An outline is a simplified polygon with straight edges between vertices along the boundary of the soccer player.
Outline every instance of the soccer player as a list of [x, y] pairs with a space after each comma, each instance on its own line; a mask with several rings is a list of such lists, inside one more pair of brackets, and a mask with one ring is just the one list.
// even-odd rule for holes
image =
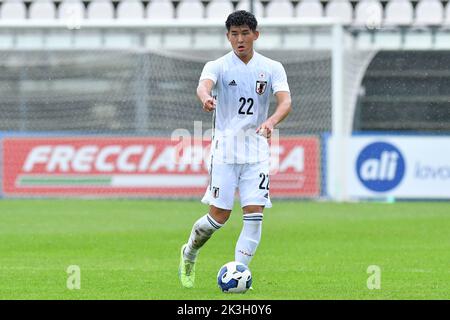
[[[244, 10], [231, 13], [226, 20], [227, 36], [233, 50], [216, 60], [206, 63], [200, 77], [197, 94], [205, 111], [213, 113], [213, 136], [211, 148], [210, 181], [202, 202], [209, 205], [209, 212], [194, 223], [188, 242], [182, 246], [179, 269], [179, 276], [183, 287], [192, 288], [195, 280], [195, 263], [200, 249], [211, 236], [215, 232], [223, 226], [230, 216], [233, 207], [235, 192], [238, 188], [243, 215], [243, 227], [235, 248], [235, 260], [248, 266], [260, 242], [264, 208], [272, 206], [269, 195], [269, 146], [268, 141], [275, 127], [287, 116], [291, 109], [291, 98], [286, 74], [282, 64], [257, 53], [254, 49], [254, 43], [258, 38], [257, 21], [253, 14]], [[275, 96], [277, 105], [274, 113], [268, 119], [268, 112], [271, 93]]]

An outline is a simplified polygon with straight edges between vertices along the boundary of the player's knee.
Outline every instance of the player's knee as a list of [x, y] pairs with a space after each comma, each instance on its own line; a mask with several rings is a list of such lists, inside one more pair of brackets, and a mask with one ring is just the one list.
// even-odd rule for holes
[[223, 209], [212, 206], [210, 206], [210, 211], [209, 213], [212, 218], [217, 222], [221, 224], [223, 224], [229, 219], [231, 212], [231, 210]]
[[263, 213], [264, 207], [265, 206], [254, 205], [250, 205], [242, 208], [243, 210], [243, 214], [258, 213]]

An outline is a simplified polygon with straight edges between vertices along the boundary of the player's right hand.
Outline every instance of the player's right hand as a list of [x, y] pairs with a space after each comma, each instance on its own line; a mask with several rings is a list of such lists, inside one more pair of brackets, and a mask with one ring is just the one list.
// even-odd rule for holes
[[215, 101], [213, 97], [209, 97], [204, 100], [203, 101], [203, 110], [209, 112], [215, 110]]

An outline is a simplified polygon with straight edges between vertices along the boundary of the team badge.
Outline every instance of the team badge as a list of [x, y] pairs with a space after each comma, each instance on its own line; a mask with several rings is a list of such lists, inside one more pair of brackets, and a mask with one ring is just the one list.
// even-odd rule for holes
[[218, 198], [219, 196], [219, 188], [217, 187], [213, 187], [213, 196], [214, 198]]
[[260, 95], [264, 94], [264, 93], [266, 90], [267, 85], [267, 81], [256, 81], [256, 93]]

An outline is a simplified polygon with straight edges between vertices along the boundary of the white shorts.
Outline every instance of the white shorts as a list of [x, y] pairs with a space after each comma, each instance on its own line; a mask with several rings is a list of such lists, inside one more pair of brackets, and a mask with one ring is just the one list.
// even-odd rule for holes
[[266, 208], [272, 208], [269, 192], [269, 161], [255, 163], [245, 164], [237, 164], [215, 163], [210, 167], [210, 182], [203, 198], [201, 201], [206, 204], [214, 206], [221, 209], [232, 210], [234, 203], [234, 197], [237, 189], [239, 190], [239, 194], [241, 206], [256, 205], [264, 206]]

